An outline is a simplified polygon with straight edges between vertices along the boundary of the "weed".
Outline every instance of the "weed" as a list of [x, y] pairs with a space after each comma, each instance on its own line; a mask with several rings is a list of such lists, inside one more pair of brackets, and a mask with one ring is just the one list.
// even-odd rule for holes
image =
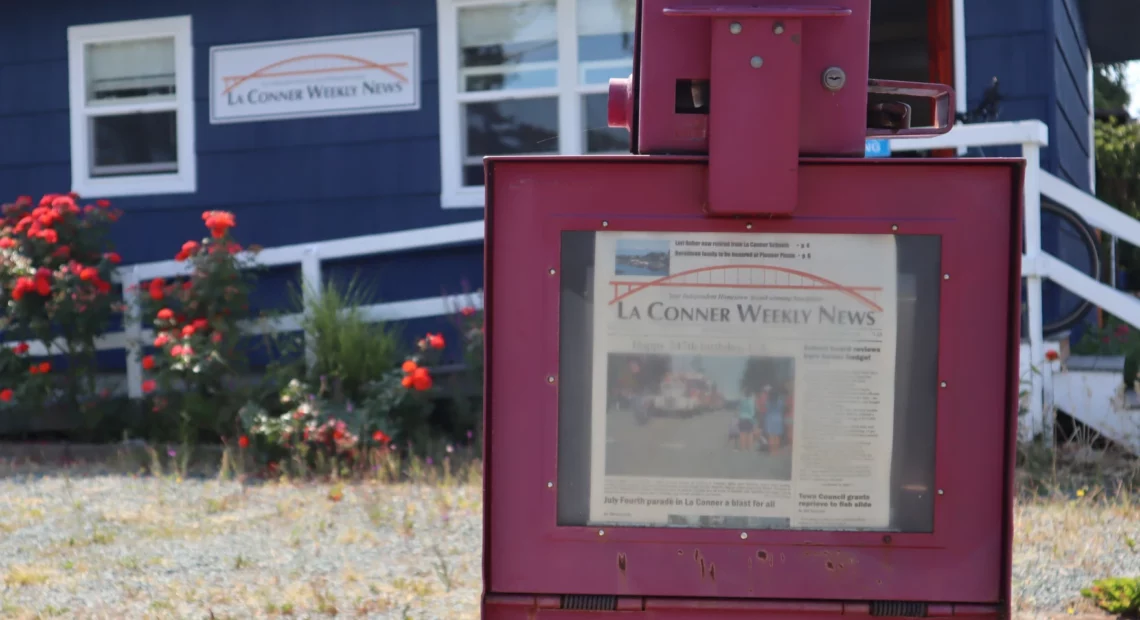
[[449, 565], [445, 556], [437, 545], [432, 544], [432, 550], [436, 557], [434, 566], [441, 582], [444, 584], [446, 591], [450, 592], [453, 586], [451, 573]]
[[15, 566], [10, 568], [8, 573], [4, 578], [4, 583], [9, 587], [26, 587], [40, 585], [48, 582], [51, 576], [49, 572], [43, 569], [29, 566]]
[[1092, 586], [1081, 591], [1082, 596], [1091, 600], [1100, 608], [1114, 615], [1133, 615], [1140, 610], [1140, 578], [1132, 577], [1125, 578], [1108, 578], [1095, 581]]
[[132, 556], [127, 556], [119, 560], [119, 565], [123, 568], [129, 570], [135, 571], [139, 570], [140, 566], [138, 559]]

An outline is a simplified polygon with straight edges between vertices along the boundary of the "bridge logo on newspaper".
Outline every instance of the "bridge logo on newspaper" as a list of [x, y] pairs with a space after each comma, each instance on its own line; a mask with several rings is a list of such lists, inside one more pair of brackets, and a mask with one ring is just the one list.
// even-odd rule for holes
[[590, 524], [830, 529], [882, 529], [890, 522], [890, 479], [893, 436], [898, 274], [895, 239], [889, 235], [854, 235], [601, 232], [595, 244]]

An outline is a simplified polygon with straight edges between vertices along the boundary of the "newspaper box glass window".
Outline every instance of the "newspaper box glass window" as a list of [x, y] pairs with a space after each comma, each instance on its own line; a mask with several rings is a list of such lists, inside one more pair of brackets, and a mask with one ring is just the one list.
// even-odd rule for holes
[[933, 487], [941, 240], [936, 236], [670, 233], [573, 231], [562, 234], [559, 422], [558, 521], [560, 525], [862, 530], [929, 532], [933, 526]]

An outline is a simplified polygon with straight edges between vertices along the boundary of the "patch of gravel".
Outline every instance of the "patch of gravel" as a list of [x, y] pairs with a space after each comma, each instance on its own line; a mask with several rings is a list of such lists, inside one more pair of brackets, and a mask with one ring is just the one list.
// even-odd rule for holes
[[1014, 608], [1023, 613], [1049, 613], [1062, 612], [1068, 614], [1094, 611], [1090, 603], [1081, 597], [1080, 590], [1089, 586], [1096, 579], [1114, 576], [1140, 576], [1140, 508], [1122, 500], [1099, 502], [1081, 499], [1023, 502], [1018, 504], [1015, 515], [1015, 545], [1013, 574]]
[[[196, 618], [337, 617], [460, 620], [477, 617], [481, 578], [481, 495], [476, 485], [297, 484], [277, 483], [250, 486], [212, 480], [132, 476], [110, 473], [78, 477], [50, 474], [0, 476], [0, 618]], [[1140, 574], [1140, 512], [1125, 502], [1106, 504], [1083, 500], [1022, 502], [1018, 504], [1013, 577], [1015, 611], [1019, 617], [1060, 617], [1096, 613], [1078, 592], [1098, 577]]]
[[236, 483], [113, 475], [70, 479], [56, 476], [0, 479], [0, 617], [135, 618], [199, 618], [326, 617], [455, 619], [477, 618], [481, 573], [481, 499], [478, 487], [363, 484], [272, 484], [244, 487]]

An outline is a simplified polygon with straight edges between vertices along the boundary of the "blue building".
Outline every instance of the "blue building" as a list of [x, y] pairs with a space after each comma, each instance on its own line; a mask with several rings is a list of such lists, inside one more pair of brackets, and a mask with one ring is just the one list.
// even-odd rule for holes
[[[11, 197], [72, 189], [89, 198], [109, 198], [125, 211], [114, 238], [126, 264], [169, 260], [184, 240], [202, 234], [200, 213], [217, 208], [235, 212], [240, 240], [271, 248], [398, 232], [371, 241], [381, 254], [354, 259], [341, 250], [321, 258], [325, 277], [362, 270], [375, 281], [392, 318], [416, 321], [416, 332], [438, 323], [443, 306], [432, 299], [482, 285], [482, 156], [506, 154], [623, 152], [628, 136], [605, 126], [607, 79], [631, 73], [635, 0], [325, 0], [168, 0], [153, 2], [61, 0], [47, 4], [21, 3], [6, 7], [0, 30], [0, 195]], [[1050, 146], [1042, 152], [1042, 167], [1086, 191], [1093, 189], [1091, 63], [1140, 58], [1140, 43], [1121, 27], [1128, 3], [1105, 0], [873, 0], [871, 77], [952, 83], [964, 97], [960, 110], [976, 108], [995, 75], [1003, 95], [999, 120], [1039, 119], [1050, 127]], [[270, 306], [281, 299], [280, 285], [301, 273], [297, 265], [275, 269], [262, 292]]]

